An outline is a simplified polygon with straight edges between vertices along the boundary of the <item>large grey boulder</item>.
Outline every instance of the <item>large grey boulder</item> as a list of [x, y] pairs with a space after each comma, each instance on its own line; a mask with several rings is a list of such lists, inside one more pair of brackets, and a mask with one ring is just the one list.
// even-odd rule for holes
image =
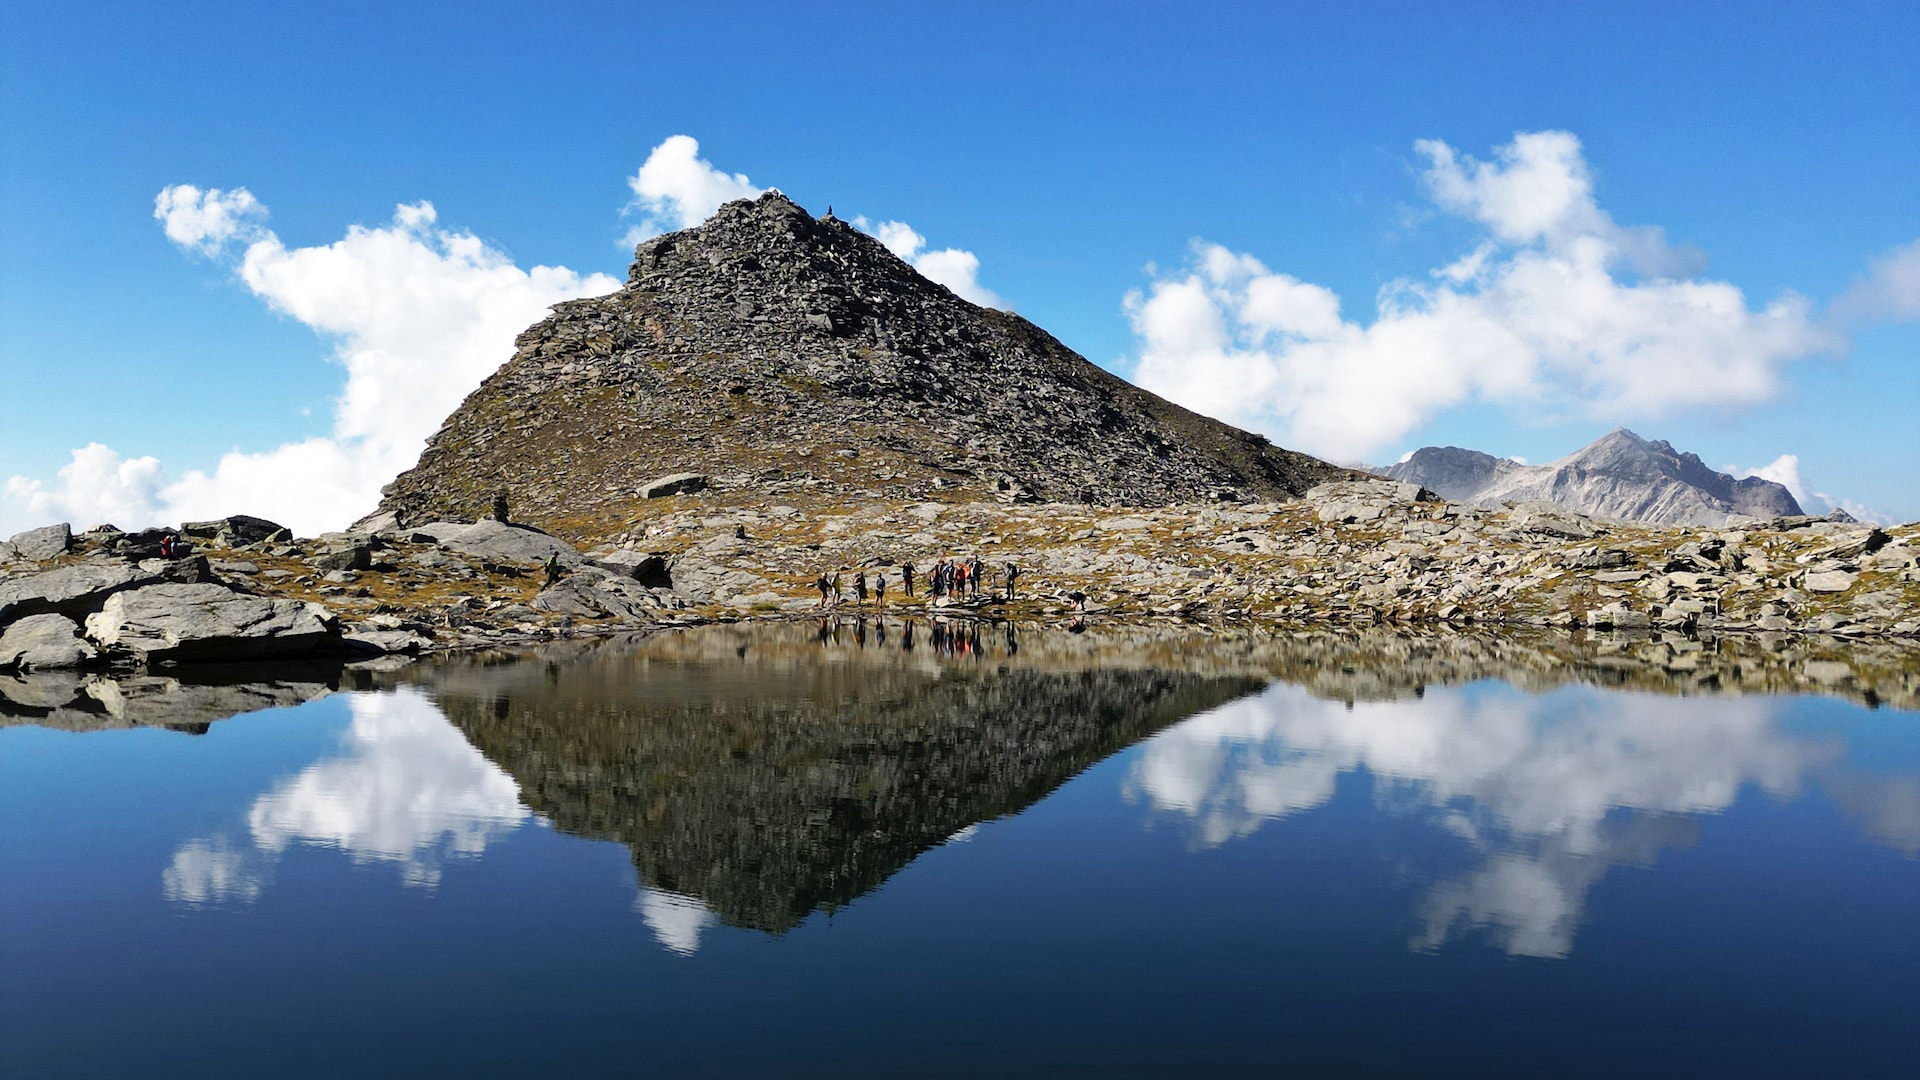
[[502, 523], [488, 519], [468, 524], [445, 522], [433, 522], [408, 531], [408, 537], [417, 542], [432, 542], [463, 553], [496, 560], [544, 562], [550, 555], [558, 555], [562, 565], [573, 566], [582, 563], [581, 555], [572, 545], [539, 531], [524, 526]]
[[66, 522], [17, 533], [6, 542], [17, 558], [39, 561], [54, 558], [67, 552], [71, 546], [71, 528]]
[[212, 521], [190, 522], [182, 524], [180, 532], [187, 537], [208, 540], [216, 540], [229, 547], [236, 547], [266, 541], [284, 542], [293, 538], [290, 530], [269, 520], [246, 515], [234, 515]]
[[159, 575], [124, 563], [102, 561], [80, 563], [34, 574], [0, 580], [0, 626], [31, 615], [56, 612], [77, 620], [98, 609], [109, 596], [120, 591], [160, 581]]
[[50, 613], [27, 617], [8, 626], [0, 636], [0, 671], [41, 671], [77, 668], [97, 658], [97, 649], [80, 637], [80, 627], [75, 621], [59, 614]]
[[672, 581], [667, 558], [661, 555], [621, 549], [587, 556], [586, 563], [653, 588], [672, 588]]
[[133, 651], [147, 661], [219, 661], [313, 655], [338, 651], [340, 644], [337, 622], [323, 606], [301, 601], [250, 596], [213, 584], [160, 584], [111, 595], [100, 612], [86, 618], [86, 634], [102, 646]]

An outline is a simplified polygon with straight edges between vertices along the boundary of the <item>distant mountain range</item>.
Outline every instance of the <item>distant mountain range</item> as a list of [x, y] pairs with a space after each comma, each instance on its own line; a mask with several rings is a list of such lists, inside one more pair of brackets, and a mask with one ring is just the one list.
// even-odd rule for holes
[[1737, 478], [1710, 468], [1695, 454], [1678, 452], [1666, 441], [1649, 441], [1624, 428], [1618, 428], [1567, 457], [1537, 466], [1457, 447], [1424, 447], [1396, 465], [1375, 470], [1393, 479], [1421, 484], [1450, 501], [1486, 506], [1509, 502], [1540, 501], [1555, 503], [1597, 518], [1658, 524], [1724, 525], [1734, 515], [1760, 519], [1802, 515], [1803, 510], [1786, 486], [1758, 477]]

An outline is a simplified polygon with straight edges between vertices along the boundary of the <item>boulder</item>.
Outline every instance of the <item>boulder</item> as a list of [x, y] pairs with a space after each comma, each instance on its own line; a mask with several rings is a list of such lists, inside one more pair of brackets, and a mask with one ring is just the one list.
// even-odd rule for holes
[[1808, 592], [1825, 593], [1842, 593], [1852, 587], [1856, 579], [1856, 575], [1843, 570], [1830, 570], [1821, 572], [1810, 572], [1806, 575], [1804, 587]]
[[158, 584], [111, 595], [100, 612], [86, 618], [86, 634], [102, 646], [132, 651], [147, 661], [215, 661], [272, 658], [321, 654], [339, 650], [337, 623], [325, 607], [307, 602], [251, 596], [212, 584]]
[[550, 556], [557, 554], [562, 565], [573, 566], [582, 563], [581, 555], [572, 545], [524, 525], [500, 523], [489, 519], [467, 524], [436, 521], [409, 531], [408, 536], [416, 542], [436, 543], [459, 552], [505, 561], [543, 562]]
[[372, 548], [365, 544], [351, 544], [324, 553], [310, 560], [310, 564], [323, 571], [361, 571], [369, 569], [372, 564]]
[[640, 492], [643, 498], [651, 499], [698, 492], [708, 487], [709, 479], [705, 474], [691, 473], [679, 473], [656, 478], [641, 487]]
[[15, 534], [7, 542], [17, 558], [39, 561], [54, 558], [67, 552], [71, 546], [72, 536], [69, 524], [59, 523]]
[[587, 556], [587, 563], [652, 588], [672, 588], [672, 581], [666, 557], [656, 554], [648, 554], [624, 549]]
[[209, 521], [183, 523], [179, 532], [188, 537], [209, 540], [217, 540], [230, 548], [260, 542], [283, 542], [293, 539], [290, 530], [266, 519], [244, 515], [237, 515]]
[[40, 671], [80, 667], [96, 658], [99, 652], [81, 637], [79, 624], [63, 615], [50, 613], [26, 617], [10, 625], [0, 637], [0, 670]]
[[55, 612], [79, 619], [98, 609], [109, 596], [119, 591], [158, 582], [157, 575], [134, 566], [112, 562], [84, 562], [25, 576], [0, 580], [0, 626], [30, 615]]

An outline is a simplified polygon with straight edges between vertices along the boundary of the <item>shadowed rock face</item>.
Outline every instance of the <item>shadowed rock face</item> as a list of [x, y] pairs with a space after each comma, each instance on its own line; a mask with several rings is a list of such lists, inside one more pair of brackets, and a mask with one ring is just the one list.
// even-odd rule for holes
[[518, 338], [518, 352], [450, 417], [414, 467], [390, 485], [380, 508], [413, 525], [441, 515], [482, 516], [497, 493], [506, 492], [517, 518], [558, 530], [566, 519], [616, 520], [659, 477], [687, 473], [710, 475], [713, 488], [914, 499], [942, 490], [950, 497], [1163, 504], [1237, 494], [1282, 499], [1348, 472], [1177, 407], [1097, 367], [1017, 315], [976, 307], [922, 276], [866, 234], [831, 217], [816, 219], [778, 193], [728, 204], [703, 226], [649, 240], [638, 249], [626, 287], [610, 296], [565, 303]]
[[967, 826], [1022, 810], [1094, 762], [1187, 716], [1259, 689], [1259, 679], [1140, 669], [1043, 670], [991, 662], [920, 666], [894, 639], [854, 661], [822, 659], [817, 645], [760, 634], [741, 656], [689, 660], [672, 641], [547, 672], [546, 667], [450, 670], [433, 676], [438, 704], [480, 750], [516, 778], [527, 805], [567, 832], [625, 843], [647, 888], [694, 896], [728, 923], [776, 932], [795, 926], [814, 910], [833, 910], [877, 886], [924, 851]]
[[1648, 441], [1621, 427], [1556, 463], [1532, 466], [1457, 447], [1426, 447], [1383, 472], [1392, 479], [1421, 484], [1451, 501], [1490, 506], [1505, 502], [1547, 501], [1596, 517], [1659, 524], [1722, 525], [1731, 513], [1761, 519], [1800, 515], [1802, 510], [1785, 486], [1758, 477], [1736, 478], [1710, 469], [1695, 454], [1678, 452], [1665, 441]]

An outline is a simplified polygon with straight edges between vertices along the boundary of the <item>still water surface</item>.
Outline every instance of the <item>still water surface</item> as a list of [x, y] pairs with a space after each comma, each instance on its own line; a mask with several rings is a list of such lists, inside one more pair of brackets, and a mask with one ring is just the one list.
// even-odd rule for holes
[[1207, 641], [1101, 645], [1063, 635], [903, 641], [900, 628], [728, 629], [411, 666], [300, 705], [174, 726], [54, 731], [52, 714], [0, 728], [0, 1072], [10, 1076], [449, 1074], [927, 1074], [1244, 1072], [1909, 1075], [1920, 1032], [1920, 715], [1831, 697], [1667, 694], [1659, 679], [1609, 676], [1607, 689], [1562, 666], [1384, 664], [1362, 672], [1312, 656], [1225, 656]]

